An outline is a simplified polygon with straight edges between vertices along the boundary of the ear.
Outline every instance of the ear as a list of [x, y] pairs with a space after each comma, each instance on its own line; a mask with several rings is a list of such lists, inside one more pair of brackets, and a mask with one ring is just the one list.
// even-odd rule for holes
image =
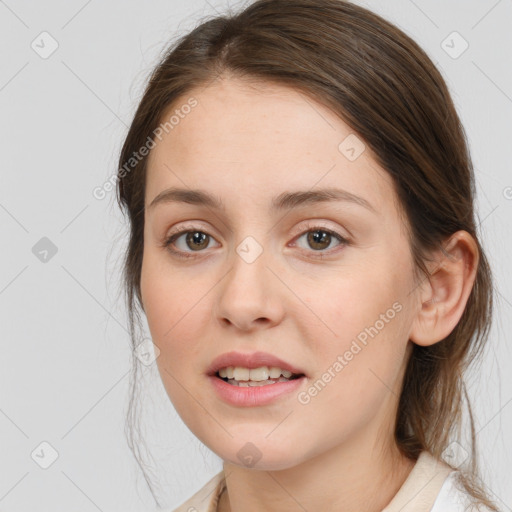
[[445, 250], [439, 250], [434, 253], [434, 260], [430, 269], [431, 275], [423, 280], [418, 293], [420, 304], [419, 309], [411, 327], [409, 339], [418, 345], [427, 346], [437, 343], [447, 337], [457, 325], [463, 313], [475, 280], [479, 257], [478, 247], [473, 237], [467, 232], [462, 230], [455, 233], [443, 244]]

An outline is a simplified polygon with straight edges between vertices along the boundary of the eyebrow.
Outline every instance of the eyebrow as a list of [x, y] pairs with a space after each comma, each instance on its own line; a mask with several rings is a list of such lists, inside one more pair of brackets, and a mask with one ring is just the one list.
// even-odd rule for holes
[[[294, 209], [308, 205], [328, 202], [343, 201], [357, 204], [377, 214], [377, 210], [365, 199], [340, 188], [323, 188], [314, 190], [306, 191], [284, 192], [273, 199], [270, 206], [272, 212]], [[148, 209], [152, 209], [159, 204], [166, 204], [178, 202], [201, 206], [205, 206], [216, 210], [227, 211], [222, 199], [208, 192], [200, 190], [176, 188], [170, 188], [162, 191], [153, 199]]]

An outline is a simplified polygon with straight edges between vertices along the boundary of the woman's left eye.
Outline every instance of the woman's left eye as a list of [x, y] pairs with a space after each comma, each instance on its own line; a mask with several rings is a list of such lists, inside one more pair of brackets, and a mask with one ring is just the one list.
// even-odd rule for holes
[[[165, 239], [162, 245], [173, 254], [179, 257], [186, 258], [194, 257], [194, 252], [200, 252], [204, 249], [209, 248], [209, 242], [215, 239], [212, 236], [202, 230], [189, 227], [186, 227]], [[334, 231], [321, 227], [311, 227], [296, 238], [299, 240], [306, 236], [307, 245], [315, 252], [320, 252], [320, 258], [326, 251], [334, 240], [338, 241], [338, 245], [346, 245], [350, 242], [338, 233]], [[178, 243], [183, 236], [184, 247], [179, 247]], [[173, 245], [179, 249], [174, 249]]]
[[313, 227], [301, 234], [297, 239], [298, 240], [305, 237], [307, 245], [316, 252], [327, 252], [325, 251], [330, 245], [333, 240], [337, 240], [339, 245], [348, 245], [348, 240], [336, 232], [322, 227]]

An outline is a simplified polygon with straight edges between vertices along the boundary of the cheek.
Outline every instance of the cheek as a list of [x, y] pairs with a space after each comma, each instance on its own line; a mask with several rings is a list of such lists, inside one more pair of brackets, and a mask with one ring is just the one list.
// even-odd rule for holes
[[302, 324], [305, 330], [309, 327], [310, 331], [305, 339], [318, 340], [319, 336], [331, 342], [317, 345], [342, 349], [360, 334], [363, 342], [367, 329], [375, 324], [379, 331], [388, 330], [388, 326], [394, 322], [403, 306], [404, 294], [393, 275], [393, 269], [389, 269], [385, 264], [374, 261], [370, 264], [361, 265], [358, 269], [351, 268], [349, 274], [342, 269], [337, 277], [327, 280], [321, 279], [300, 289], [296, 282], [297, 295], [302, 296], [307, 309], [302, 306], [302, 315], [295, 318], [303, 318]]
[[376, 416], [392, 410], [392, 405], [400, 394], [400, 385], [407, 341], [404, 328], [407, 323], [403, 307], [389, 293], [377, 297], [375, 288], [354, 285], [332, 290], [332, 294], [324, 299], [325, 305], [324, 314], [329, 320], [329, 326], [337, 335], [330, 332], [321, 339], [311, 331], [307, 335], [315, 355], [313, 359], [314, 371], [306, 392], [300, 396], [301, 412], [307, 416], [312, 415], [316, 418], [316, 427], [323, 437], [323, 443], [335, 442], [340, 436], [350, 436], [352, 432], [364, 429]]
[[190, 404], [190, 382], [195, 381], [194, 370], [204, 348], [199, 333], [203, 320], [208, 317], [206, 301], [199, 300], [205, 291], [194, 288], [193, 280], [186, 279], [182, 273], [172, 271], [159, 257], [148, 252], [145, 256], [141, 274], [141, 291], [148, 325], [153, 343], [158, 347], [160, 352], [156, 362], [166, 392], [178, 413], [186, 423], [193, 425], [202, 412]]
[[384, 255], [351, 268], [349, 273], [340, 272], [340, 278], [330, 281], [328, 288], [323, 282], [308, 291], [308, 305], [315, 314], [304, 316], [302, 323], [304, 339], [311, 342], [311, 350], [315, 352], [314, 375], [331, 388], [331, 393], [325, 393], [324, 399], [338, 403], [370, 402], [387, 390], [386, 386], [392, 389], [398, 385], [408, 339], [407, 335], [412, 319], [407, 299], [410, 285], [407, 276], [408, 262], [391, 251]]
[[141, 293], [148, 325], [154, 343], [160, 347], [161, 355], [165, 355], [165, 350], [175, 337], [176, 326], [179, 325], [179, 319], [184, 317], [186, 313], [186, 302], [182, 293], [177, 294], [175, 289], [182, 289], [177, 284], [175, 278], [163, 266], [158, 258], [153, 255], [151, 250], [145, 251], [141, 273]]
[[192, 361], [200, 360], [204, 349], [204, 332], [208, 332], [207, 322], [211, 322], [211, 304], [206, 293], [211, 286], [205, 285], [205, 281], [191, 279], [189, 274], [167, 265], [161, 255], [149, 250], [144, 257], [141, 275], [141, 292], [148, 325], [153, 342], [158, 346], [160, 353], [157, 363], [176, 376], [185, 374], [190, 375]]

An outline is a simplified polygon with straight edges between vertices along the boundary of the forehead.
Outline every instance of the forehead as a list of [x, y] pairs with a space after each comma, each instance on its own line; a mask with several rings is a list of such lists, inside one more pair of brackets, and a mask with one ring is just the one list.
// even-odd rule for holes
[[[301, 146], [302, 152], [331, 153], [337, 150], [336, 141], [344, 131], [350, 132], [349, 128], [343, 124], [339, 118], [298, 91], [291, 88], [273, 84], [253, 84], [235, 79], [223, 79], [205, 88], [192, 90], [189, 94], [177, 99], [163, 116], [163, 122], [173, 114], [181, 110], [192, 96], [198, 104], [187, 115], [183, 115], [177, 124], [165, 135], [167, 149], [178, 148], [182, 158], [200, 157], [210, 153], [218, 159], [221, 153], [227, 156], [241, 156], [245, 160], [256, 155], [260, 161], [267, 153], [261, 154], [261, 149], [269, 150], [280, 149], [282, 159], [289, 157], [290, 151], [295, 155]], [[328, 131], [330, 136], [326, 141], [325, 136]], [[152, 153], [159, 153], [158, 149]]]
[[[391, 177], [376, 164], [367, 146], [357, 158], [353, 159], [354, 152], [346, 152], [353, 147], [358, 154], [364, 147], [362, 140], [333, 112], [297, 90], [276, 84], [251, 84], [233, 79], [223, 79], [205, 88], [196, 89], [178, 99], [161, 118], [163, 124], [174, 114], [175, 125], [162, 135], [162, 140], [155, 139], [156, 145], [150, 152], [147, 169], [146, 205], [165, 188], [175, 186], [208, 189], [221, 197], [237, 192], [256, 201], [277, 195], [284, 190], [311, 189], [315, 187], [341, 187], [355, 194], [364, 196], [376, 207], [392, 193]], [[192, 97], [197, 104], [191, 109], [182, 107], [190, 103]]]

